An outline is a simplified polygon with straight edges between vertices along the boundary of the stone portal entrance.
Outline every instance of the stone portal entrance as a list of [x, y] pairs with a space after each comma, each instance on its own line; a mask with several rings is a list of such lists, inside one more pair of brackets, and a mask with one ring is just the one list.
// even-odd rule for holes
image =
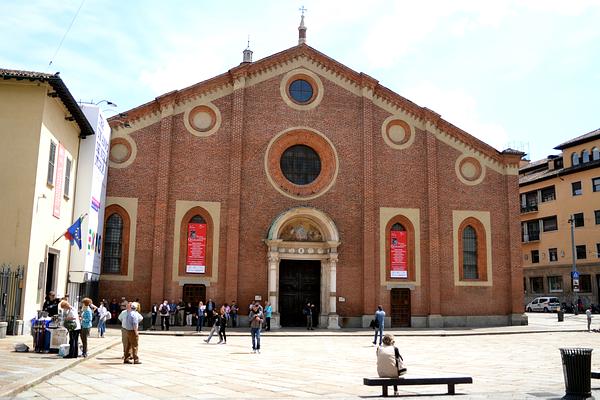
[[320, 307], [320, 286], [321, 264], [318, 260], [281, 260], [280, 264], [279, 283], [279, 311], [281, 318], [281, 327], [301, 327], [306, 326], [306, 319], [302, 312], [304, 306], [308, 302], [315, 305], [313, 312], [313, 325], [317, 326]]
[[307, 296], [314, 297], [309, 300], [318, 305], [315, 314], [314, 325], [322, 328], [339, 329], [338, 316], [336, 312], [337, 298], [336, 288], [339, 236], [337, 228], [332, 220], [324, 213], [316, 209], [308, 207], [298, 207], [280, 214], [272, 223], [265, 243], [268, 247], [267, 258], [269, 300], [273, 308], [271, 328], [279, 328], [284, 321], [284, 326], [304, 326], [302, 312], [302, 305], [308, 300]]

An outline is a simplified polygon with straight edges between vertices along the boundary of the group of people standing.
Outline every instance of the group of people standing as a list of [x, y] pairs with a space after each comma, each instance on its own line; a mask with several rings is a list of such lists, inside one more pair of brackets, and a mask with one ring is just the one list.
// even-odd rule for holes
[[[82, 307], [80, 311], [69, 303], [69, 296], [65, 295], [61, 300], [57, 299], [54, 291], [50, 291], [47, 296], [43, 305], [42, 310], [48, 313], [50, 317], [60, 316], [63, 322], [63, 326], [68, 330], [69, 336], [69, 351], [65, 358], [77, 358], [79, 355], [79, 341], [81, 338], [82, 350], [82, 356], [87, 358], [88, 350], [88, 339], [94, 317], [94, 312], [99, 310], [93, 303], [91, 299], [86, 297], [81, 301]], [[103, 312], [100, 310], [99, 315]]]
[[237, 321], [239, 308], [234, 300], [231, 304], [225, 303], [218, 308], [213, 300], [209, 298], [205, 305], [201, 300], [196, 307], [188, 302], [187, 304], [182, 301], [176, 304], [173, 300], [170, 304], [166, 299], [160, 304], [154, 304], [151, 309], [152, 319], [152, 326], [155, 326], [159, 316], [160, 318], [161, 330], [169, 330], [170, 326], [196, 326], [196, 331], [200, 332], [204, 326], [211, 327], [217, 322], [220, 326], [223, 319], [224, 327], [237, 327]]

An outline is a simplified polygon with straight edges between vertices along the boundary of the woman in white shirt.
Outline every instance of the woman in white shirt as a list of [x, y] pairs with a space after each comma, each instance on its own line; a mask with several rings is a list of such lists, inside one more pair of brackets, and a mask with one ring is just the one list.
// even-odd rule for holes
[[110, 313], [105, 306], [104, 302], [101, 302], [100, 307], [98, 307], [97, 312], [99, 317], [98, 324], [98, 336], [102, 338], [104, 337], [104, 335], [106, 328], [106, 323], [107, 319], [110, 315]]
[[81, 329], [81, 325], [79, 320], [79, 316], [76, 309], [75, 309], [69, 304], [67, 300], [62, 300], [59, 307], [63, 310], [64, 316], [64, 326], [68, 329], [69, 333], [69, 354], [63, 358], [77, 358], [79, 349], [78, 348], [79, 337]]
[[197, 317], [198, 315], [196, 330], [198, 332], [200, 332], [204, 323], [204, 322], [206, 315], [206, 305], [204, 305], [202, 301], [200, 301], [198, 306], [198, 310]]

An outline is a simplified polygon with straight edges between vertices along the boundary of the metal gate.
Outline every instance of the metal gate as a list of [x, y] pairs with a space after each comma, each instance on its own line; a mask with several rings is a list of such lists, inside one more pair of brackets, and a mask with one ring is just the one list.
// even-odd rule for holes
[[24, 275], [24, 266], [18, 266], [13, 269], [10, 265], [4, 264], [0, 268], [0, 322], [9, 322], [9, 331], [13, 325], [14, 327], [15, 320], [22, 320], [20, 313], [23, 289], [22, 286]]

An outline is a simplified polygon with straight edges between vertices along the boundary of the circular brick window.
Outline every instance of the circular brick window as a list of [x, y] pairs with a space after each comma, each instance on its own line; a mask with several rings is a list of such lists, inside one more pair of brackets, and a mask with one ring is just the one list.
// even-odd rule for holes
[[126, 140], [121, 138], [116, 138], [111, 141], [110, 147], [109, 158], [112, 163], [119, 164], [125, 163], [131, 156], [132, 150], [130, 143]]
[[193, 108], [189, 115], [189, 122], [192, 127], [196, 130], [200, 132], [206, 132], [210, 130], [215, 125], [216, 121], [216, 116], [213, 110], [206, 106], [200, 106]]
[[287, 73], [280, 82], [280, 91], [284, 102], [290, 107], [297, 110], [309, 110], [318, 106], [323, 98], [324, 88], [319, 76], [311, 71], [303, 68], [298, 68]]
[[319, 156], [311, 147], [304, 145], [294, 145], [285, 150], [280, 161], [280, 168], [285, 177], [291, 182], [297, 185], [304, 185], [312, 183], [319, 175], [321, 171], [321, 161]]
[[189, 132], [196, 136], [205, 137], [213, 134], [219, 129], [221, 121], [221, 116], [219, 110], [215, 106], [210, 103], [198, 105], [187, 110], [184, 115], [184, 124]]
[[312, 199], [320, 196], [332, 187], [336, 179], [339, 166], [337, 155], [332, 143], [324, 135], [305, 128], [300, 129], [290, 129], [281, 133], [270, 141], [265, 156], [265, 167], [268, 179], [275, 189], [284, 195], [296, 199]]
[[314, 91], [312, 85], [305, 79], [297, 79], [292, 81], [289, 87], [289, 93], [291, 98], [298, 103], [303, 104], [310, 102], [314, 95]]
[[463, 155], [457, 159], [455, 166], [456, 172], [459, 180], [465, 184], [470, 185], [475, 185], [480, 183], [484, 178], [485, 174], [485, 170], [480, 161], [472, 156]]
[[395, 149], [404, 149], [410, 146], [414, 140], [414, 134], [410, 125], [406, 121], [395, 116], [390, 116], [382, 123], [382, 136], [387, 145]]

